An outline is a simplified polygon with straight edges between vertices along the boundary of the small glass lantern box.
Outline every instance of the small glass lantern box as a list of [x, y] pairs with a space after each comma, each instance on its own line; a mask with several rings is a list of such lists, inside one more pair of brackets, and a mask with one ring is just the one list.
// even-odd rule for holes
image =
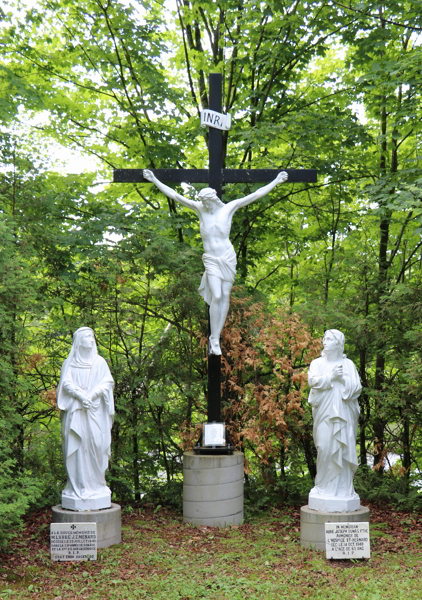
[[233, 449], [226, 427], [225, 423], [211, 422], [213, 423], [203, 423], [201, 435], [194, 449], [196, 453], [211, 454], [233, 454]]

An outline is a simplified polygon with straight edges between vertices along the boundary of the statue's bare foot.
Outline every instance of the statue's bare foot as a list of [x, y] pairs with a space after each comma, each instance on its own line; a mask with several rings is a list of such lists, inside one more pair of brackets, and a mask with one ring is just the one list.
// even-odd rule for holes
[[220, 355], [221, 355], [221, 350], [220, 346], [219, 341], [217, 338], [210, 336], [209, 339], [209, 354]]

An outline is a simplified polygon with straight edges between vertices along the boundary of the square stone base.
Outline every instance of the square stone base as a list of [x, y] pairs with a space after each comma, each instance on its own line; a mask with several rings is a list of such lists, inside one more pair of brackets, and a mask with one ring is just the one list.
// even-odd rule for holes
[[110, 491], [100, 496], [91, 498], [84, 499], [76, 498], [71, 496], [67, 496], [64, 492], [62, 492], [61, 503], [62, 508], [65, 509], [75, 511], [94, 511], [98, 510], [107, 509], [111, 507], [111, 493]]
[[323, 497], [311, 494], [310, 492], [308, 499], [308, 507], [313, 510], [327, 512], [352, 512], [360, 509], [360, 499], [357, 494], [353, 497]]

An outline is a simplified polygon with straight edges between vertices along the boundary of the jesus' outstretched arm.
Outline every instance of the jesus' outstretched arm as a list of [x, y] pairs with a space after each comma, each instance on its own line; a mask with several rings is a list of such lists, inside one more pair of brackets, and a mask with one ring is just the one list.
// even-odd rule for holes
[[245, 197], [240, 199], [231, 201], [228, 205], [232, 214], [239, 208], [243, 207], [268, 194], [275, 186], [286, 181], [288, 178], [288, 173], [282, 170], [273, 181]]
[[197, 212], [197, 202], [190, 200], [179, 194], [174, 190], [163, 183], [156, 178], [152, 171], [148, 170], [144, 170], [143, 173], [144, 178], [153, 183], [167, 196], [172, 199], [176, 201], [181, 203], [181, 204], [194, 210]]

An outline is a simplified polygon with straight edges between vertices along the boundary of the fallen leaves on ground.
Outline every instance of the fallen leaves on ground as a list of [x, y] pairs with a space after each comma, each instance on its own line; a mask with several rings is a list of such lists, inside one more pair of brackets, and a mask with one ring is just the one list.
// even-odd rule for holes
[[[316, 585], [328, 585], [338, 569], [346, 569], [356, 565], [356, 561], [347, 560], [325, 561], [323, 569], [319, 570], [312, 564], [316, 557], [323, 558], [323, 554], [303, 550], [294, 554], [286, 550], [283, 545], [295, 544], [299, 549], [300, 539], [300, 509], [295, 507], [284, 507], [271, 510], [263, 516], [239, 526], [226, 528], [194, 527], [183, 523], [181, 515], [173, 511], [163, 508], [157, 513], [154, 506], [142, 506], [127, 514], [123, 512], [122, 520], [123, 534], [122, 545], [114, 547], [118, 556], [111, 580], [117, 584], [134, 580], [157, 577], [166, 573], [165, 559], [157, 568], [157, 560], [148, 559], [160, 553], [165, 557], [169, 555], [184, 555], [188, 566], [190, 553], [202, 556], [204, 567], [212, 565], [216, 556], [225, 558], [228, 571], [238, 567], [243, 555], [256, 553], [257, 544], [265, 542], [265, 547], [274, 547], [274, 553], [270, 561], [265, 562], [259, 579], [264, 580], [276, 571], [290, 573], [292, 569], [311, 570], [312, 577], [301, 590], [305, 598]], [[87, 589], [104, 575], [104, 564], [101, 558], [103, 550], [98, 550], [98, 561], [87, 563], [52, 563], [49, 557], [49, 527], [51, 520], [51, 510], [41, 510], [27, 517], [23, 533], [13, 543], [9, 553], [0, 555], [0, 582], [21, 582], [32, 586], [31, 597], [40, 599], [58, 589], [58, 583], [64, 579], [71, 582], [73, 575], [86, 578]], [[373, 557], [369, 564], [374, 568], [381, 568], [383, 555], [421, 553], [422, 531], [422, 515], [399, 512], [384, 506], [370, 505], [372, 526], [371, 545]], [[254, 566], [243, 563], [239, 577], [253, 572]], [[47, 573], [43, 578], [34, 576], [34, 572]], [[143, 556], [142, 560], [134, 560], [134, 547], [138, 557]]]

